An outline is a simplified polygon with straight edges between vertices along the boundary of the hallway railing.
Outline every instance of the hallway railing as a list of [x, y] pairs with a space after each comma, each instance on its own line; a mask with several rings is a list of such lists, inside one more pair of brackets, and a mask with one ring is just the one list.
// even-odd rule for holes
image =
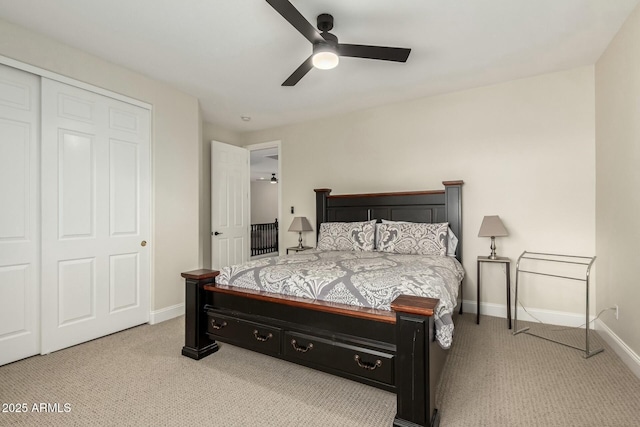
[[278, 252], [278, 221], [276, 217], [275, 223], [253, 224], [251, 226], [251, 256], [267, 254], [275, 252]]

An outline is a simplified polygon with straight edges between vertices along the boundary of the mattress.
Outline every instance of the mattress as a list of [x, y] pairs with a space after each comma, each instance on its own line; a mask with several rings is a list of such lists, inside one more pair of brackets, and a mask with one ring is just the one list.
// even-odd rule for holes
[[454, 328], [452, 316], [457, 300], [459, 285], [464, 276], [464, 271], [460, 263], [453, 257], [433, 255], [408, 255], [371, 251], [306, 251], [286, 256], [265, 258], [223, 268], [215, 279], [218, 284], [293, 296], [390, 311], [390, 303], [401, 294], [435, 298], [440, 300], [434, 312], [434, 321], [436, 329], [436, 339], [442, 348], [450, 348]]

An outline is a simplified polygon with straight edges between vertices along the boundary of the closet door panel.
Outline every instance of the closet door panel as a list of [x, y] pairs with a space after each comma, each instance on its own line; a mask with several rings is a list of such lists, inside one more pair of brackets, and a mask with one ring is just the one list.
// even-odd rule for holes
[[58, 136], [58, 148], [57, 152], [58, 166], [58, 192], [59, 238], [62, 239], [95, 237], [95, 228], [96, 182], [95, 177], [96, 161], [94, 152], [95, 136], [61, 129]]
[[135, 144], [124, 141], [112, 139], [110, 145], [110, 234], [114, 236], [137, 235], [139, 231], [138, 194], [140, 186], [139, 155], [139, 147]]
[[0, 135], [2, 135], [2, 143], [0, 147], [0, 194], [2, 194], [3, 206], [0, 212], [0, 236], [4, 239], [26, 239], [29, 230], [30, 208], [30, 191], [29, 186], [31, 169], [30, 164], [31, 150], [30, 137], [31, 123], [7, 119], [3, 116], [0, 120]]
[[149, 201], [149, 136], [150, 116], [148, 110], [51, 80], [43, 79], [42, 88], [43, 121], [42, 128], [43, 212], [47, 212], [42, 224], [43, 254], [42, 267], [43, 271], [42, 288], [44, 300], [51, 302], [43, 306], [43, 331], [42, 352], [47, 353], [147, 322], [149, 317], [149, 247], [143, 242], [149, 239], [150, 206]]
[[0, 266], [0, 339], [8, 342], [13, 337], [19, 334], [24, 334], [27, 330], [29, 309], [27, 305], [31, 303], [29, 300], [29, 264], [18, 264], [14, 265]]
[[8, 363], [39, 353], [39, 258], [38, 177], [39, 93], [39, 77], [0, 64], [0, 365]]

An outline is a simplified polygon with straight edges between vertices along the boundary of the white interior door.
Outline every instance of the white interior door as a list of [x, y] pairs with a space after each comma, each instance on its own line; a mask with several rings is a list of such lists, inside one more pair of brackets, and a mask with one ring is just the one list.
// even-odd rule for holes
[[42, 83], [42, 330], [42, 354], [47, 353], [147, 322], [149, 318], [149, 248], [145, 242], [150, 237], [149, 144], [150, 114], [148, 110], [81, 89], [43, 78]]
[[38, 172], [39, 110], [39, 77], [5, 66], [0, 64], [0, 365], [40, 353], [39, 320], [39, 217]]
[[249, 251], [248, 240], [249, 225], [248, 221], [249, 215], [249, 153], [247, 149], [215, 141], [211, 141], [211, 165], [212, 235], [212, 269], [218, 269], [230, 265], [241, 263], [247, 260]]

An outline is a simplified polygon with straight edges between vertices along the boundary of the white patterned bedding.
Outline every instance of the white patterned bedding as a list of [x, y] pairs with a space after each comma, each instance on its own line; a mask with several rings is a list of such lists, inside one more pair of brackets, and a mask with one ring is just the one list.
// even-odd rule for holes
[[454, 328], [451, 316], [456, 305], [459, 285], [464, 275], [463, 267], [454, 257], [433, 255], [408, 255], [370, 251], [306, 251], [294, 255], [266, 258], [224, 268], [216, 278], [216, 283], [250, 289], [365, 307], [388, 310], [392, 301], [401, 294], [429, 297], [441, 299], [434, 312], [437, 342], [445, 349], [450, 347]]

